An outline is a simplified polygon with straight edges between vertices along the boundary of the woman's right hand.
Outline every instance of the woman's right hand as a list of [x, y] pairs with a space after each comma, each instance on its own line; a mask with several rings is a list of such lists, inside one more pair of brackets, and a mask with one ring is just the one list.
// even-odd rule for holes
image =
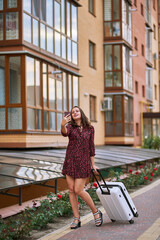
[[63, 127], [71, 121], [71, 115], [69, 114], [65, 116], [64, 116], [62, 120], [61, 126]]

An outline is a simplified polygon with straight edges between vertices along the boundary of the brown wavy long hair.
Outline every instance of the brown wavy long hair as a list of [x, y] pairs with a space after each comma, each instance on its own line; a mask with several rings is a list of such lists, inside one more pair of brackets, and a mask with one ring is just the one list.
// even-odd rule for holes
[[71, 112], [71, 125], [76, 127], [77, 126], [78, 126], [74, 119], [72, 117], [72, 111], [74, 108], [78, 108], [80, 110], [81, 116], [81, 123], [83, 127], [87, 127], [85, 126], [90, 127], [91, 125], [91, 124], [88, 119], [84, 112], [83, 111], [79, 106], [74, 106], [71, 110], [70, 114]]

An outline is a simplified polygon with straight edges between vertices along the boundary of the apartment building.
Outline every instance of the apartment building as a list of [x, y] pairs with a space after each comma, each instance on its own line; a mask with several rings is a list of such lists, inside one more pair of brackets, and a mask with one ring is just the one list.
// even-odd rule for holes
[[0, 147], [24, 148], [29, 147], [65, 147], [68, 139], [61, 137], [60, 126], [64, 111], [68, 111], [75, 105], [80, 105], [95, 128], [95, 145], [111, 144], [128, 145], [141, 145], [145, 136], [152, 134], [159, 135], [159, 71], [158, 48], [158, 1], [141, 0], [143, 1], [116, 0], [22, 0], [0, 0]]

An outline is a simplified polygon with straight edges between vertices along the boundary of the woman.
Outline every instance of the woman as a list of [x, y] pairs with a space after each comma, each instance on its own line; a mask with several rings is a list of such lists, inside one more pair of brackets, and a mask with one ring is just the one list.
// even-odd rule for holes
[[95, 152], [94, 141], [94, 127], [90, 125], [88, 119], [85, 115], [81, 108], [77, 106], [74, 106], [71, 111], [72, 112], [64, 117], [61, 124], [61, 132], [64, 137], [68, 136], [69, 140], [62, 172], [62, 174], [66, 176], [67, 184], [68, 184], [70, 201], [72, 208], [74, 217], [74, 221], [71, 225], [71, 229], [75, 229], [81, 226], [81, 221], [80, 221], [78, 205], [78, 200], [77, 195], [79, 195], [87, 204], [91, 209], [93, 213], [95, 219], [95, 223], [97, 227], [102, 225], [103, 221], [103, 217], [101, 211], [96, 208], [92, 199], [88, 193], [84, 189], [85, 184], [87, 179], [91, 176], [91, 167], [96, 171], [97, 167], [95, 166], [94, 159]]

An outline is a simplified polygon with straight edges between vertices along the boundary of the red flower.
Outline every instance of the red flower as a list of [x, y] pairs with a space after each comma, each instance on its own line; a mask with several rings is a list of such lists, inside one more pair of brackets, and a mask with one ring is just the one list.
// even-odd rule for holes
[[61, 199], [62, 199], [62, 195], [58, 194], [57, 197]]
[[157, 168], [154, 168], [154, 171], [157, 171]]
[[147, 180], [147, 176], [145, 176], [144, 179]]
[[154, 179], [150, 178], [150, 182], [151, 181]]
[[142, 164], [141, 166], [140, 164], [139, 168], [143, 168]]
[[132, 175], [132, 169], [129, 169], [129, 171]]
[[150, 175], [153, 176], [154, 176], [153, 172], [151, 172]]
[[98, 188], [97, 182], [96, 184], [94, 181], [93, 186], [97, 188]]
[[140, 174], [138, 173], [140, 172], [136, 171], [136, 175]]

